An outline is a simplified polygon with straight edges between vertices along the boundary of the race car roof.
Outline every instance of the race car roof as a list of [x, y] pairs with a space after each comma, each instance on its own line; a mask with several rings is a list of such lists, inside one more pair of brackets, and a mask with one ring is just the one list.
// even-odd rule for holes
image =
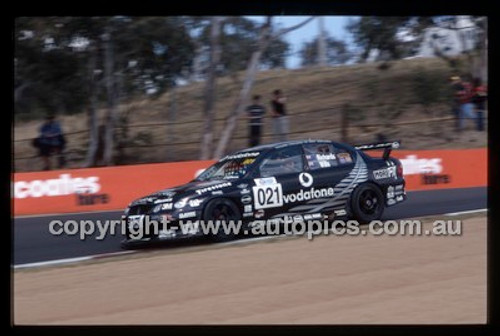
[[261, 145], [254, 147], [253, 147], [238, 151], [238, 153], [240, 153], [250, 151], [259, 151], [261, 152], [276, 148], [281, 148], [299, 144], [316, 143], [330, 143], [335, 144], [333, 141], [329, 140], [315, 140], [310, 139], [306, 140], [294, 140], [283, 142], [274, 143]]

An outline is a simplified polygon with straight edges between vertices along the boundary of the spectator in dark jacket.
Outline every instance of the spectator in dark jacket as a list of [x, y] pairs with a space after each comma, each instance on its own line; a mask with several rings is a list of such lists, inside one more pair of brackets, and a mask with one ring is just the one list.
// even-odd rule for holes
[[51, 154], [58, 154], [59, 168], [62, 168], [65, 164], [63, 153], [65, 145], [65, 139], [59, 122], [55, 120], [55, 116], [51, 114], [47, 116], [46, 121], [40, 128], [40, 133], [39, 137], [35, 139], [33, 145], [39, 150], [39, 154], [42, 158], [44, 163], [44, 170], [51, 170], [50, 159]]
[[289, 123], [285, 104], [286, 98], [283, 94], [281, 90], [278, 89], [273, 91], [273, 98], [271, 102], [273, 122], [274, 142], [283, 142], [287, 140], [287, 136], [289, 131]]
[[476, 114], [477, 126], [477, 131], [484, 131], [484, 120], [486, 108], [487, 94], [487, 86], [483, 84], [481, 78], [474, 78], [473, 84], [473, 88], [472, 101], [474, 105]]
[[260, 95], [254, 95], [252, 104], [248, 106], [246, 110], [247, 110], [249, 122], [249, 146], [252, 147], [257, 146], [261, 143], [262, 127], [263, 123], [262, 120], [263, 116], [266, 112], [264, 107], [260, 103]]

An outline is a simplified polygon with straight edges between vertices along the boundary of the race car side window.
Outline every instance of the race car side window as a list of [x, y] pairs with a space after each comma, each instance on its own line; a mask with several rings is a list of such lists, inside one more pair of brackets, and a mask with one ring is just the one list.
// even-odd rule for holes
[[309, 169], [314, 170], [324, 168], [328, 168], [338, 166], [338, 162], [335, 154], [333, 144], [321, 143], [319, 144], [304, 144], [303, 147], [304, 147], [305, 157], [309, 167]]
[[262, 162], [260, 166], [260, 177], [267, 177], [291, 173], [299, 173], [303, 171], [304, 167], [303, 155], [302, 150], [299, 146], [293, 146], [276, 150], [269, 154]]
[[325, 143], [318, 144], [303, 144], [306, 159], [309, 169], [313, 170], [325, 168], [329, 168], [351, 163], [352, 163], [352, 157], [350, 153], [344, 149], [335, 147], [333, 144]]

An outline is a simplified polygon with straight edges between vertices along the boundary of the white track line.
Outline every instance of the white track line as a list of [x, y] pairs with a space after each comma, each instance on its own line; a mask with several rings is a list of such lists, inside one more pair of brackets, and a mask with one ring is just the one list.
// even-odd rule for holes
[[82, 215], [88, 214], [101, 213], [118, 212], [122, 212], [125, 210], [123, 209], [119, 209], [117, 210], [101, 210], [82, 212], [61, 213], [43, 214], [22, 215], [19, 215], [15, 216], [12, 218], [17, 219], [39, 217], [61, 216], [66, 216], [84, 214]]
[[465, 211], [450, 213], [443, 214], [446, 216], [455, 216], [465, 214], [470, 214], [475, 213], [486, 212], [489, 210], [486, 208], [482, 208], [484, 209], [480, 209]]
[[17, 269], [34, 268], [39, 267], [59, 265], [76, 263], [80, 262], [94, 259], [98, 259], [117, 256], [127, 254], [134, 253], [137, 251], [132, 250], [128, 251], [123, 251], [94, 255], [79, 257], [62, 259], [23, 264], [15, 265], [12, 268]]

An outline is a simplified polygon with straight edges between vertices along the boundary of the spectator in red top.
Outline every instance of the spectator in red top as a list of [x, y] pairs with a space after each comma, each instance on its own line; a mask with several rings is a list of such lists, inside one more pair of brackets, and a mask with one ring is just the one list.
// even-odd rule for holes
[[477, 131], [484, 131], [484, 114], [486, 110], [487, 90], [487, 86], [483, 84], [481, 78], [474, 78], [473, 84], [473, 88], [472, 101], [474, 105], [476, 114], [477, 126]]
[[471, 83], [469, 81], [458, 78], [454, 85], [455, 93], [455, 97], [459, 104], [458, 117], [458, 130], [462, 132], [464, 124], [464, 119], [475, 119], [474, 106], [472, 102], [473, 91]]

